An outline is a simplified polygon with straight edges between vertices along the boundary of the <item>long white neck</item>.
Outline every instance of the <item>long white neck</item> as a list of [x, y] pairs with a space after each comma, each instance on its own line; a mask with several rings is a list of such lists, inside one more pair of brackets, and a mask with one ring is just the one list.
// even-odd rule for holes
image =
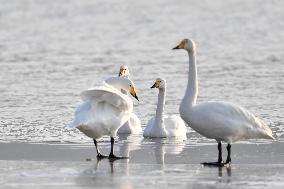
[[158, 101], [158, 103], [156, 111], [155, 126], [159, 127], [163, 129], [164, 129], [164, 125], [163, 122], [164, 124], [163, 116], [165, 101], [166, 87], [162, 88], [159, 88]]
[[183, 99], [183, 103], [186, 104], [187, 107], [192, 108], [196, 103], [198, 92], [198, 84], [197, 71], [196, 60], [196, 56], [194, 52], [190, 51], [188, 51], [189, 59], [189, 65], [188, 80], [187, 87], [185, 95]]

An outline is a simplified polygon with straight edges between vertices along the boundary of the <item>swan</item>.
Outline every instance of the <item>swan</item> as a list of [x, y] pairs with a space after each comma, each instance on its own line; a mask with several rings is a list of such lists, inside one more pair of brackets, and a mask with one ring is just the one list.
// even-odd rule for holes
[[[134, 112], [130, 115], [130, 119], [118, 130], [118, 134], [136, 134], [142, 132], [141, 123], [139, 119]], [[120, 67], [120, 70], [118, 76], [121, 77], [125, 77], [129, 79], [130, 74], [129, 69], [126, 65], [124, 65]], [[128, 94], [124, 91], [121, 91], [125, 94]]]
[[128, 66], [124, 65], [123, 64], [120, 68], [120, 70], [118, 76], [121, 77], [125, 77], [129, 79], [130, 75], [130, 72]]
[[[255, 116], [250, 112], [242, 107], [228, 102], [219, 102], [213, 101], [196, 104], [198, 92], [198, 84], [196, 60], [196, 47], [194, 41], [190, 39], [185, 39], [180, 42], [180, 44], [172, 49], [183, 49], [187, 51], [189, 56], [189, 67], [188, 82], [186, 92], [179, 109], [182, 119], [195, 131], [208, 138], [217, 140], [218, 146], [218, 162], [205, 162], [204, 165], [221, 166], [230, 165], [231, 161], [231, 146], [232, 142], [245, 139], [274, 139], [272, 132], [268, 125], [261, 119]], [[227, 150], [228, 154], [225, 162], [222, 161], [222, 141], [227, 143]]]
[[178, 116], [176, 115], [164, 115], [163, 111], [164, 111], [165, 100], [166, 90], [166, 81], [165, 79], [157, 78], [155, 83], [154, 84], [151, 88], [157, 88], [159, 89], [158, 102], [155, 118], [154, 116], [148, 123], [143, 133], [144, 138], [145, 137], [177, 137], [182, 139], [186, 139], [186, 127], [183, 120]]
[[118, 157], [113, 154], [114, 137], [116, 136], [118, 130], [129, 118], [132, 112], [133, 108], [133, 103], [131, 99], [126, 95], [121, 92], [121, 90], [128, 91], [134, 97], [138, 100], [133, 82], [127, 78], [121, 77], [113, 77], [108, 79], [100, 86], [91, 88], [82, 92], [80, 95], [83, 102], [77, 109], [75, 112], [75, 117], [73, 122], [69, 126], [69, 128], [77, 128], [82, 132], [89, 137], [93, 139], [96, 148], [97, 154], [97, 158], [106, 158], [107, 156], [101, 154], [98, 149], [97, 140], [104, 136], [110, 136], [111, 142], [111, 151], [108, 157], [111, 159], [119, 159], [125, 157]]

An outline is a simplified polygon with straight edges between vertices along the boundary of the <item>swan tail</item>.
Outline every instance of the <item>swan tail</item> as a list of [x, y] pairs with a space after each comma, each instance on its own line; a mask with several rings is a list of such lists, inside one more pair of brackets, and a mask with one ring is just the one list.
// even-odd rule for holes
[[262, 138], [266, 139], [275, 140], [276, 140], [274, 136], [273, 135], [272, 131], [268, 125], [261, 119], [256, 117], [256, 121], [260, 127], [261, 128]]
[[66, 127], [71, 128], [76, 128], [82, 125], [89, 124], [87, 123], [91, 122], [92, 118], [91, 104], [87, 102], [85, 102], [79, 106], [75, 112], [74, 120]]

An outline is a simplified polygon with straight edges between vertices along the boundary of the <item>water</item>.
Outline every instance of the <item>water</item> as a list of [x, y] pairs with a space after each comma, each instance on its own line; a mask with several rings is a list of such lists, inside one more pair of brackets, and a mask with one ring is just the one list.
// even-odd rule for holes
[[[0, 12], [0, 64], [1, 68], [0, 79], [0, 139], [3, 143], [16, 141], [33, 142], [90, 143], [90, 139], [75, 130], [66, 129], [66, 125], [72, 120], [74, 110], [81, 102], [78, 95], [81, 91], [106, 78], [117, 75], [119, 67], [125, 63], [129, 66], [132, 78], [136, 85], [140, 102], [135, 102], [135, 112], [141, 120], [143, 127], [155, 112], [157, 100], [157, 91], [149, 89], [156, 77], [165, 77], [168, 82], [166, 105], [166, 112], [170, 114], [178, 114], [178, 107], [184, 93], [187, 80], [187, 55], [181, 51], [172, 51], [171, 48], [175, 46], [184, 38], [193, 38], [197, 44], [199, 80], [199, 102], [210, 100], [224, 100], [234, 102], [245, 107], [268, 122], [279, 141], [283, 141], [284, 121], [284, 89], [283, 85], [284, 71], [284, 22], [283, 1], [274, 0], [270, 1], [258, 0], [244, 1], [231, 0], [225, 2], [220, 0], [212, 1], [166, 1], [162, 0], [126, 1], [104, 0], [90, 1], [68, 1], [17, 0], [13, 1], [1, 1]], [[186, 145], [215, 144], [215, 142], [202, 137], [189, 129], [189, 136]], [[133, 136], [134, 140], [142, 141], [142, 135]]]

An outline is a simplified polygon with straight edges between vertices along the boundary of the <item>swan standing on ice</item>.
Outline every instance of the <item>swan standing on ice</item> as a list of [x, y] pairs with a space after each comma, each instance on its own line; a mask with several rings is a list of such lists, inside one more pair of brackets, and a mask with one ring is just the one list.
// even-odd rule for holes
[[127, 91], [134, 97], [138, 100], [136, 94], [134, 85], [132, 81], [126, 78], [122, 77], [113, 77], [106, 80], [102, 86], [92, 88], [82, 92], [80, 95], [84, 102], [78, 107], [75, 113], [75, 118], [73, 122], [68, 126], [71, 128], [77, 128], [82, 132], [89, 137], [93, 139], [96, 149], [98, 158], [103, 158], [107, 157], [100, 153], [97, 144], [97, 139], [98, 139], [104, 136], [110, 136], [111, 140], [111, 151], [108, 157], [110, 158], [117, 159], [124, 157], [118, 157], [113, 154], [114, 137], [116, 136], [118, 130], [129, 118], [132, 113], [133, 107], [133, 103], [131, 99], [126, 95], [121, 92], [121, 90]]
[[[118, 134], [134, 134], [138, 133], [142, 131], [141, 124], [140, 120], [139, 119], [134, 112], [130, 115], [130, 119], [118, 130]], [[125, 65], [124, 65], [120, 67], [119, 76], [120, 77], [125, 77], [129, 79], [130, 73], [128, 67]], [[126, 92], [122, 91], [124, 94], [128, 94]]]
[[[188, 52], [189, 58], [189, 69], [187, 89], [184, 97], [180, 105], [180, 114], [182, 118], [189, 126], [202, 135], [208, 138], [215, 139], [218, 143], [218, 161], [216, 162], [203, 163], [204, 165], [223, 166], [226, 164], [230, 164], [231, 160], [231, 144], [232, 142], [244, 139], [274, 139], [272, 132], [268, 125], [262, 120], [256, 117], [246, 109], [231, 103], [225, 102], [215, 102], [215, 101], [196, 104], [198, 92], [197, 65], [196, 67], [196, 50], [194, 41], [189, 39], [184, 39], [178, 46], [172, 49], [184, 49]], [[221, 141], [228, 143], [227, 148], [228, 154], [225, 164], [222, 160], [222, 148]]]
[[158, 78], [154, 84], [151, 88], [157, 88], [159, 89], [158, 102], [155, 118], [154, 116], [148, 123], [144, 131], [143, 136], [146, 137], [177, 137], [182, 139], [186, 139], [186, 127], [183, 120], [179, 117], [180, 116], [174, 115], [168, 116], [163, 114], [165, 102], [166, 90], [166, 80]]

